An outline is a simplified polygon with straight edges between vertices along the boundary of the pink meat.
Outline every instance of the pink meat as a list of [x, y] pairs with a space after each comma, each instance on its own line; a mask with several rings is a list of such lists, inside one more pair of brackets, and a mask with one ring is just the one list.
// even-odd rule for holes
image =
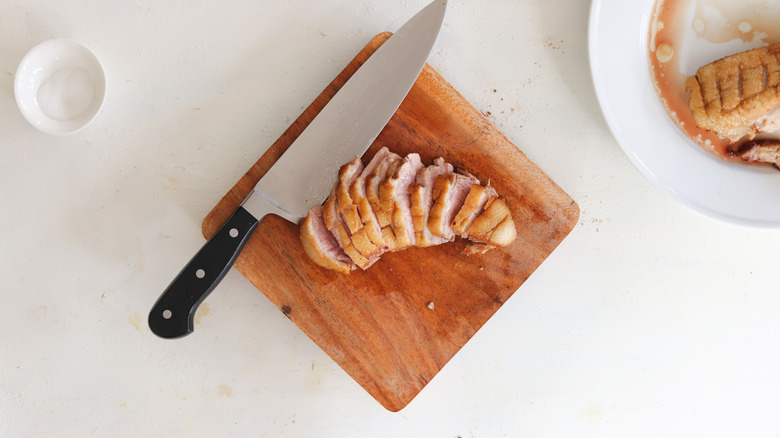
[[437, 177], [452, 173], [454, 167], [450, 164], [445, 162], [443, 158], [436, 158], [433, 165], [427, 167], [419, 172], [416, 178], [416, 184], [411, 188], [412, 205], [411, 209], [414, 222], [416, 245], [421, 247], [437, 245], [447, 242], [447, 239], [435, 235], [430, 232], [427, 226], [430, 211], [433, 201], [432, 193], [434, 184]]
[[394, 208], [392, 218], [392, 225], [397, 243], [392, 250], [399, 250], [414, 245], [416, 241], [413, 220], [411, 210], [411, 202], [409, 189], [416, 180], [417, 175], [424, 167], [421, 161], [420, 156], [416, 153], [411, 153], [405, 157], [403, 162], [397, 169], [395, 173], [388, 181], [392, 188], [391, 196], [394, 202]]
[[342, 249], [334, 236], [325, 225], [322, 208], [320, 205], [312, 208], [302, 224], [301, 232], [301, 236], [305, 250], [312, 260], [318, 264], [328, 269], [344, 272], [349, 272], [357, 267]]

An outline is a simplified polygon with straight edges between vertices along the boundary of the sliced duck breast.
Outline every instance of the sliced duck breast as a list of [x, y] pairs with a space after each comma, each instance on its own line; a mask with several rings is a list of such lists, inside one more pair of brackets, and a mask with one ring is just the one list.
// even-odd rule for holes
[[332, 233], [328, 229], [325, 224], [321, 205], [312, 208], [302, 222], [300, 228], [300, 237], [305, 252], [316, 264], [325, 268], [347, 274], [357, 267], [342, 249]]
[[457, 214], [452, 224], [452, 229], [454, 233], [464, 238], [468, 237], [467, 229], [478, 215], [482, 213], [487, 202], [492, 198], [497, 197], [495, 189], [488, 182], [487, 186], [483, 186], [476, 184], [471, 186], [469, 193], [466, 197], [463, 205]]
[[418, 173], [415, 183], [410, 189], [411, 205], [411, 211], [415, 235], [416, 246], [423, 247], [438, 245], [447, 242], [447, 239], [433, 234], [429, 231], [427, 226], [430, 210], [434, 202], [432, 194], [435, 181], [438, 176], [451, 174], [453, 170], [453, 165], [445, 162], [443, 158], [438, 158], [434, 160], [434, 164], [425, 168]]
[[366, 257], [370, 259], [379, 256], [384, 250], [384, 243], [381, 239], [378, 241], [371, 238], [372, 233], [368, 229], [364, 228], [357, 204], [354, 203], [350, 193], [350, 189], [354, 183], [364, 171], [363, 164], [358, 156], [354, 160], [346, 164], [340, 168], [336, 188], [337, 211], [341, 214], [345, 225], [349, 233], [352, 244], [356, 248]]
[[380, 217], [380, 185], [395, 171], [397, 164], [403, 159], [397, 154], [391, 152], [378, 163], [376, 168], [366, 179], [366, 197], [369, 201], [380, 225], [379, 227], [389, 225], [390, 221], [389, 217], [383, 226], [383, 221]]
[[362, 229], [370, 241], [378, 247], [382, 251], [386, 250], [387, 246], [382, 235], [382, 231], [370, 202], [367, 197], [366, 188], [367, 180], [377, 169], [382, 162], [392, 155], [386, 147], [377, 152], [372, 159], [364, 169], [360, 176], [355, 179], [350, 188], [349, 193], [352, 201], [357, 207], [362, 225]]
[[443, 175], [437, 177], [434, 184], [432, 195], [434, 199], [434, 203], [430, 210], [428, 221], [428, 228], [431, 233], [435, 235], [440, 236], [448, 241], [454, 240], [455, 234], [451, 226], [458, 212], [462, 207], [469, 192], [472, 186], [480, 183], [478, 179], [470, 175], [465, 175], [453, 173], [445, 176]]
[[380, 227], [384, 229], [391, 226], [393, 208], [392, 197], [382, 195], [386, 181], [393, 176], [398, 168], [404, 161], [399, 155], [397, 160], [389, 161], [384, 169], [383, 175], [381, 172], [381, 166], [377, 171], [367, 182], [367, 196], [375, 212]]
[[338, 182], [336, 186], [336, 193], [338, 204], [338, 210], [343, 216], [350, 233], [356, 233], [362, 226], [362, 224], [357, 207], [353, 202], [349, 192], [350, 187], [363, 171], [364, 169], [362, 162], [358, 156], [354, 160], [344, 165], [339, 169], [338, 178]]
[[358, 267], [365, 269], [370, 266], [376, 260], [365, 256], [353, 243], [352, 238], [344, 222], [343, 218], [338, 212], [336, 188], [335, 185], [331, 194], [322, 206], [323, 218], [326, 226], [343, 250]]
[[[410, 187], [416, 180], [417, 173], [424, 167], [417, 153], [411, 153], [398, 163], [393, 174], [380, 184], [380, 209], [377, 215], [378, 219], [381, 213], [385, 218], [389, 215], [393, 239], [388, 242], [388, 250], [396, 251], [415, 245], [415, 237], [413, 221], [411, 211]], [[390, 235], [387, 226], [383, 226], [383, 235]], [[382, 225], [382, 219], [379, 224]]]
[[[505, 246], [516, 240], [517, 233], [511, 212], [504, 198], [500, 197], [489, 182], [483, 188], [477, 178], [437, 157], [429, 167], [423, 166], [419, 154], [411, 153], [403, 158], [383, 147], [364, 167], [359, 157], [339, 169], [338, 180], [324, 204], [311, 209], [302, 222], [299, 233], [305, 253], [319, 266], [342, 273], [348, 273], [357, 268], [368, 269], [387, 251], [397, 251], [413, 246], [427, 247], [451, 241], [459, 236], [470, 240], [462, 253], [468, 255], [482, 253], [499, 246]], [[777, 161], [780, 156], [780, 144], [755, 140], [751, 146], [732, 152], [746, 160]]]
[[480, 215], [476, 217], [466, 231], [470, 240], [486, 244], [492, 246], [505, 246], [515, 240], [516, 236], [516, 228], [509, 209], [503, 197], [491, 198]]

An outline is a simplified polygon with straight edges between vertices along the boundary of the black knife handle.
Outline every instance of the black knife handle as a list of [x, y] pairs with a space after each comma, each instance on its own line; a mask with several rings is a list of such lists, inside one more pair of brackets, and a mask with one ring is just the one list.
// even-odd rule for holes
[[202, 247], [166, 289], [154, 305], [149, 315], [148, 324], [153, 333], [164, 338], [178, 338], [194, 332], [194, 316], [197, 308], [228, 272], [241, 251], [260, 221], [240, 206], [218, 231]]

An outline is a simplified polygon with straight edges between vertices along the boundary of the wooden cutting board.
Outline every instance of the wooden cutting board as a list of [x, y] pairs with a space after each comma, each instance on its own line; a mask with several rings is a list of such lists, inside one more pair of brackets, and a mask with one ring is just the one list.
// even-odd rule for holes
[[[368, 270], [342, 275], [320, 268], [307, 258], [299, 241], [297, 226], [273, 215], [263, 220], [235, 263], [235, 267], [370, 394], [390, 411], [398, 411], [407, 405], [476, 332], [526, 280], [573, 228], [579, 217], [579, 206], [432, 68], [427, 65], [403, 103], [363, 158], [365, 164], [383, 145], [401, 155], [417, 151], [427, 166], [436, 156], [465, 169], [486, 183], [487, 179], [507, 201], [518, 229], [518, 238], [512, 245], [480, 255], [464, 256], [465, 240], [430, 248], [413, 248], [386, 255]], [[220, 201], [203, 221], [203, 234], [208, 239], [218, 230], [260, 179], [360, 65], [391, 35], [379, 33], [349, 64]]]

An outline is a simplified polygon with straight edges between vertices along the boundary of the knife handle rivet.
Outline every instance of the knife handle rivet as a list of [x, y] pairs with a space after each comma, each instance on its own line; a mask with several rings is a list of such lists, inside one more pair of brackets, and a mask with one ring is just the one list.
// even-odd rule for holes
[[173, 313], [169, 310], [167, 309], [162, 312], [162, 314], [163, 318], [167, 320], [171, 318], [173, 315]]
[[233, 228], [229, 230], [229, 233], [230, 237], [234, 238], [238, 236], [239, 235], [239, 231], [235, 228]]
[[199, 278], [200, 279], [205, 277], [205, 271], [202, 269], [198, 269], [195, 274], [197, 278]]

